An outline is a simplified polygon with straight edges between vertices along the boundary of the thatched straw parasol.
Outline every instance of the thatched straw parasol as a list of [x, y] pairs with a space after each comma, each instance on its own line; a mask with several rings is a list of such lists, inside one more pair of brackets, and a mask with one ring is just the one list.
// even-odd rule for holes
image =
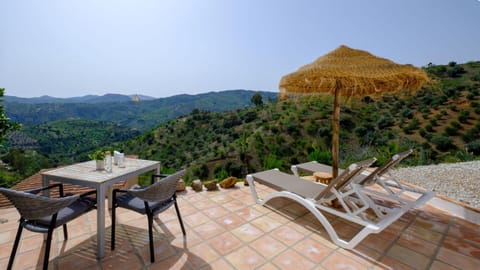
[[389, 92], [396, 92], [404, 90], [415, 90], [421, 87], [425, 82], [429, 81], [428, 77], [424, 71], [410, 65], [400, 65], [386, 59], [377, 57], [365, 51], [353, 49], [342, 45], [333, 51], [298, 69], [297, 71], [282, 77], [279, 85], [280, 93], [280, 97], [284, 97], [291, 93], [309, 94], [330, 93], [335, 96], [334, 104], [332, 144], [333, 171], [332, 173], [335, 178], [338, 174], [339, 132], [340, 96], [358, 96], [377, 95]]

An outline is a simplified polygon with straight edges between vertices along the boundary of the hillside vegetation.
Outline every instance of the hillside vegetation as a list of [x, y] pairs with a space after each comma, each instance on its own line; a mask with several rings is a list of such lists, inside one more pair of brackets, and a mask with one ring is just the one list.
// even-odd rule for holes
[[[120, 146], [128, 153], [138, 154], [143, 158], [161, 160], [164, 168], [177, 169], [185, 166], [190, 168], [188, 179], [199, 178], [204, 179], [215, 178], [220, 179], [229, 175], [242, 177], [247, 173], [277, 167], [287, 171], [292, 164], [315, 159], [323, 163], [331, 164], [331, 129], [332, 99], [329, 95], [304, 98], [299, 97], [223, 113], [195, 110], [189, 115], [168, 122]], [[362, 159], [373, 156], [378, 158], [378, 165], [384, 163], [393, 153], [414, 147], [415, 153], [401, 164], [408, 165], [418, 165], [445, 162], [453, 162], [477, 159], [480, 154], [480, 61], [459, 65], [453, 62], [448, 65], [437, 66], [431, 65], [426, 69], [433, 79], [432, 83], [413, 94], [391, 95], [353, 99], [343, 102], [341, 111], [340, 158], [341, 167]]]
[[10, 149], [0, 156], [2, 161], [9, 165], [0, 168], [0, 186], [8, 186], [17, 182], [37, 172], [43, 168], [48, 168], [88, 160], [88, 153], [105, 146], [110, 145], [138, 136], [140, 132], [134, 129], [109, 123], [92, 120], [70, 119], [66, 119], [47, 123], [41, 125], [24, 127], [21, 131], [16, 131], [9, 134], [6, 148]]

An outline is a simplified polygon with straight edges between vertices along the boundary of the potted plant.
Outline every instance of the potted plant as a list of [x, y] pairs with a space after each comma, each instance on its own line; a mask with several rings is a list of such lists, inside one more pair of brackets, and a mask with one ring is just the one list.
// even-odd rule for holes
[[88, 155], [90, 159], [95, 160], [96, 162], [96, 169], [99, 170], [104, 170], [105, 163], [104, 160], [106, 156], [104, 151], [100, 150], [96, 150]]

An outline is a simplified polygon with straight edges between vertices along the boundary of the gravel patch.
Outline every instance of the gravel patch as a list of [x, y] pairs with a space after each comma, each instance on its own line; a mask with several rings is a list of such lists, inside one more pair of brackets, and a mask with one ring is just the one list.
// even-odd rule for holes
[[395, 179], [401, 180], [433, 191], [437, 193], [454, 199], [480, 209], [480, 161], [472, 161], [474, 162], [449, 163], [434, 165], [422, 166], [399, 168], [389, 171]]

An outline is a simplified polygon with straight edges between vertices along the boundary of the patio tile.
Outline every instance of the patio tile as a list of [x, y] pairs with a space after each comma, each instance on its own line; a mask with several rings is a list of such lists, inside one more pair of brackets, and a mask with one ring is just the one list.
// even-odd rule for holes
[[291, 246], [299, 241], [304, 238], [304, 235], [300, 233], [295, 230], [290, 226], [286, 225], [288, 226], [283, 226], [278, 228], [271, 232], [271, 235], [275, 237], [276, 239], [289, 246]]
[[452, 223], [448, 233], [451, 236], [455, 236], [459, 238], [467, 239], [467, 240], [480, 245], [480, 226], [477, 225], [471, 222], [456, 218]]
[[373, 269], [377, 270], [383, 270], [387, 269], [396, 270], [417, 270], [391, 257], [387, 256], [385, 256], [378, 262], [376, 264], [373, 268]]
[[199, 235], [192, 230], [187, 230], [187, 235], [183, 236], [181, 233], [176, 235], [174, 238], [170, 239], [169, 238], [170, 244], [177, 250], [177, 254], [178, 252], [182, 252], [191, 247], [193, 247], [200, 243], [204, 241]]
[[294, 249], [304, 256], [308, 258], [314, 262], [318, 264], [333, 252], [333, 249], [330, 248], [318, 242], [311, 239], [304, 239], [306, 240], [300, 242], [293, 247]]
[[261, 265], [265, 262], [265, 259], [261, 256], [255, 251], [251, 247], [246, 246], [241, 248], [236, 251], [229, 254], [224, 258], [236, 269], [240, 269], [245, 270], [250, 269], [254, 269]]
[[336, 252], [330, 256], [323, 261], [321, 265], [325, 268], [328, 269], [368, 269], [368, 267], [354, 260], [343, 254]]
[[260, 267], [256, 269], [258, 270], [276, 270], [280, 269], [278, 268], [274, 265], [271, 263], [267, 263], [263, 265]]
[[198, 269], [203, 266], [219, 258], [219, 256], [217, 252], [211, 247], [206, 243], [202, 243], [192, 248], [188, 248], [188, 256], [187, 260], [192, 267], [194, 269]]
[[0, 260], [6, 258], [8, 259], [9, 255], [10, 256], [13, 245], [12, 243], [5, 243], [0, 245]]
[[425, 215], [425, 219], [419, 216], [418, 215], [414, 222], [412, 226], [418, 226], [423, 228], [441, 233], [443, 233], [447, 230], [448, 226], [448, 220], [442, 220], [438, 218], [437, 219], [437, 216], [428, 215], [430, 216]]
[[291, 214], [296, 217], [302, 216], [309, 212], [304, 206], [298, 203], [291, 203], [282, 208], [282, 209], [287, 211]]
[[464, 255], [460, 253], [442, 247], [437, 255], [437, 259], [443, 262], [458, 268], [461, 269], [477, 269], [480, 264], [480, 260], [469, 256]]
[[214, 222], [209, 222], [198, 226], [197, 226], [193, 228], [198, 234], [201, 237], [205, 240], [217, 235], [221, 234], [226, 231], [223, 227]]
[[189, 226], [194, 227], [210, 221], [209, 217], [202, 213], [200, 212], [198, 212], [187, 216], [183, 218], [183, 221], [189, 225]]
[[361, 228], [359, 226], [350, 222], [346, 222], [342, 220], [339, 219], [332, 222], [332, 225], [335, 229], [339, 237], [343, 239], [348, 240], [355, 236]]
[[187, 216], [194, 213], [198, 212], [198, 209], [197, 209], [186, 202], [182, 202], [181, 204], [180, 202], [178, 203], [180, 212], [182, 216]]
[[221, 255], [223, 256], [229, 253], [238, 248], [242, 245], [242, 242], [229, 232], [224, 233], [213, 238], [212, 238], [208, 241], [213, 248]]
[[413, 237], [417, 237], [430, 242], [437, 245], [442, 237], [442, 234], [438, 232], [433, 231], [417, 226], [409, 226], [403, 233], [403, 235], [408, 234], [406, 235], [410, 235]]
[[422, 254], [416, 252], [407, 248], [403, 247], [399, 245], [394, 245], [387, 253], [387, 255], [413, 268], [418, 269], [426, 269], [430, 261], [430, 258]]
[[219, 205], [223, 205], [223, 204], [231, 201], [235, 199], [234, 198], [225, 193], [219, 193], [219, 194], [209, 199], [215, 202]]
[[13, 241], [15, 239], [16, 231], [17, 230], [10, 230], [8, 231], [1, 231], [0, 234], [0, 244], [8, 243]]
[[215, 203], [215, 202], [208, 199], [204, 199], [206, 200], [203, 200], [196, 202], [194, 206], [198, 209], [201, 210], [203, 210], [219, 206]]
[[417, 237], [415, 237], [410, 234], [404, 234], [398, 239], [397, 244], [415, 251], [429, 257], [433, 256], [437, 249], [437, 245], [435, 245], [427, 241]]
[[349, 250], [348, 250], [340, 248], [336, 251], [352, 259], [361, 264], [370, 267], [374, 267], [381, 256], [381, 254], [367, 247], [363, 246], [358, 246], [353, 249]]
[[[156, 240], [156, 242], [154, 238], [154, 250], [155, 260], [161, 261], [162, 260], [170, 257], [176, 254], [176, 252], [175, 248], [171, 246], [171, 244], [167, 241], [162, 241]], [[140, 246], [140, 251], [139, 253], [141, 257], [141, 258], [145, 264], [149, 264], [150, 262], [150, 249], [149, 242], [146, 242], [141, 248]], [[128, 254], [128, 255], [133, 253], [125, 253]]]
[[79, 269], [96, 268], [98, 262], [95, 256], [90, 257], [84, 256], [80, 254], [68, 254], [70, 255], [63, 256], [57, 259], [56, 266], [57, 264], [58, 269]]
[[302, 270], [313, 269], [315, 265], [315, 264], [299, 254], [299, 253], [293, 250], [289, 249], [277, 256], [273, 261], [274, 264], [281, 269], [289, 270], [291, 269]]
[[268, 216], [263, 216], [261, 217], [260, 217], [251, 221], [251, 225], [252, 224], [261, 229], [262, 231], [267, 232], [271, 231], [276, 228], [281, 226], [283, 224]]
[[361, 243], [361, 244], [370, 248], [378, 252], [382, 252], [386, 250], [391, 244], [393, 242], [389, 241], [386, 241], [381, 237], [377, 234], [369, 234]]
[[443, 243], [443, 247], [447, 248], [454, 251], [461, 253], [465, 255], [480, 259], [480, 245], [477, 245], [473, 244], [465, 239], [456, 238], [456, 237], [447, 236], [444, 240]]
[[220, 206], [216, 206], [203, 210], [203, 213], [207, 215], [209, 217], [214, 219], [219, 218], [229, 213], [224, 207]]
[[247, 221], [250, 221], [254, 219], [263, 215], [263, 213], [259, 211], [252, 207], [247, 207], [235, 212], [238, 216]]
[[143, 268], [143, 263], [140, 258], [133, 253], [130, 253], [129, 256], [118, 256], [111, 258], [103, 260], [102, 261], [101, 266], [102, 264], [102, 269], [110, 269], [121, 270], [123, 269], [128, 270], [135, 269], [139, 269]]
[[188, 255], [184, 253], [181, 254], [172, 256], [164, 260], [158, 261], [156, 259], [156, 262], [148, 267], [148, 269], [153, 270], [163, 270], [167, 269], [172, 270], [188, 270], [192, 269], [188, 263]]
[[37, 266], [38, 265], [43, 265], [44, 255], [44, 248], [38, 248], [21, 253], [17, 253], [14, 260], [13, 269], [26, 269]]
[[[282, 209], [279, 210], [274, 208], [275, 209], [269, 210], [269, 212], [265, 215], [267, 216], [283, 224], [284, 224], [288, 223], [292, 221], [292, 218], [284, 213], [289, 213], [284, 210], [282, 212]], [[268, 209], [267, 207], [266, 209]]]
[[377, 261], [381, 258], [382, 254], [384, 251], [382, 250], [381, 252], [373, 249], [363, 244], [363, 242], [362, 242], [357, 246], [355, 247], [353, 251], [358, 253], [358, 256], [360, 256], [369, 260], [370, 261]]
[[456, 268], [452, 266], [437, 260], [435, 261], [434, 261], [430, 269], [441, 270], [461, 270], [458, 268]]
[[221, 258], [221, 259], [215, 261], [201, 268], [200, 270], [235, 270], [227, 261]]
[[231, 213], [227, 215], [220, 218], [216, 220], [222, 227], [228, 230], [231, 230], [245, 223], [246, 222], [235, 214], [233, 213]]
[[[43, 247], [44, 243], [44, 238], [43, 234], [37, 233], [37, 235], [27, 238], [23, 239], [23, 237], [20, 241], [19, 248], [17, 252], [23, 252], [35, 249], [40, 249]], [[52, 241], [52, 247], [57, 242], [57, 238], [53, 238]], [[62, 241], [63, 239], [63, 230], [62, 232]], [[9, 246], [13, 247], [13, 243]], [[53, 248], [52, 251], [54, 250]]]
[[288, 247], [268, 235], [266, 235], [262, 237], [249, 244], [250, 248], [251, 247], [264, 257], [267, 258], [272, 258], [277, 255], [279, 254], [287, 248]]
[[244, 242], [250, 242], [260, 237], [263, 233], [261, 230], [252, 225], [247, 223], [231, 231], [237, 238]]
[[246, 207], [246, 204], [238, 200], [233, 200], [229, 202], [223, 204], [223, 208], [224, 207], [230, 211], [233, 212], [240, 211], [238, 210], [242, 209]]

